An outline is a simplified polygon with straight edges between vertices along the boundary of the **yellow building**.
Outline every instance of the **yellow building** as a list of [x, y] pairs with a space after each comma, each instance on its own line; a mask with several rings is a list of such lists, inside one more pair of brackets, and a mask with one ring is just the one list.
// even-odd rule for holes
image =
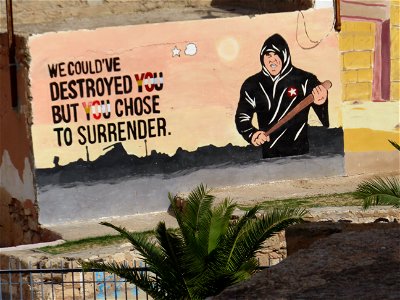
[[399, 67], [400, 63], [399, 50], [399, 15], [400, 1], [370, 0], [341, 0], [342, 30], [339, 35], [339, 44], [341, 59], [341, 68], [344, 140], [347, 170], [352, 173], [373, 165], [382, 170], [393, 168], [393, 162], [398, 162], [398, 155], [391, 145], [388, 140], [399, 141]]

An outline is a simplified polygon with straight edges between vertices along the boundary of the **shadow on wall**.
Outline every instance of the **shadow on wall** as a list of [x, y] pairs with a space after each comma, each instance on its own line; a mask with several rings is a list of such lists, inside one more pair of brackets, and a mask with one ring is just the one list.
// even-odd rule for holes
[[313, 0], [299, 0], [297, 1], [289, 0], [230, 0], [211, 0], [211, 6], [214, 7], [229, 10], [234, 10], [235, 8], [239, 8], [252, 9], [256, 10], [260, 13], [269, 13], [286, 12], [302, 10], [306, 10], [313, 7]]

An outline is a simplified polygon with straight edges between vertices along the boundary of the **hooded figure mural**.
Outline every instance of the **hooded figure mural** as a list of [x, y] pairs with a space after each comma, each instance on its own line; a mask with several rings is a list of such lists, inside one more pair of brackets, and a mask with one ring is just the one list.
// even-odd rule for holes
[[[265, 41], [260, 53], [260, 61], [263, 69], [258, 73], [248, 78], [243, 84], [241, 88], [239, 101], [235, 117], [236, 126], [238, 131], [246, 141], [256, 146], [261, 146], [264, 158], [271, 157], [290, 156], [308, 153], [309, 147], [307, 132], [308, 128], [308, 116], [311, 106], [324, 127], [329, 127], [328, 106], [328, 92], [321, 84], [315, 75], [297, 68], [292, 65], [288, 44], [280, 34], [274, 34]], [[314, 95], [314, 102], [269, 136], [265, 136], [265, 132], [281, 119], [302, 100], [309, 94]], [[254, 127], [252, 122], [254, 114], [256, 114], [259, 128]]]

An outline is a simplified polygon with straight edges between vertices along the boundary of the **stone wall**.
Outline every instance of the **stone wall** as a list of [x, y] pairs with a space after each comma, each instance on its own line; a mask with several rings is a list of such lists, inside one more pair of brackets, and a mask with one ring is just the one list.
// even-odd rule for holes
[[[11, 282], [16, 283], [20, 281], [20, 275], [16, 273], [17, 274], [4, 275], [0, 275], [1, 282], [0, 297], [2, 299], [30, 299], [30, 290], [28, 285], [23, 285], [22, 288], [19, 284], [15, 284], [11, 285], [7, 283]], [[25, 268], [27, 267], [22, 261], [6, 255], [0, 254], [0, 270], [4, 270], [11, 269], [15, 270]]]
[[306, 223], [292, 226], [272, 237], [266, 241], [264, 247], [260, 252], [258, 256], [261, 265], [274, 265], [283, 260], [288, 255], [290, 255], [301, 249], [306, 248], [318, 239], [326, 237], [334, 233], [356, 230], [366, 230], [380, 226], [386, 225], [374, 225], [378, 222], [385, 222], [391, 224], [390, 227], [396, 227], [400, 218], [400, 209], [388, 207], [375, 207], [365, 210], [359, 207], [322, 207], [320, 208], [311, 208], [308, 215], [304, 218]]
[[298, 251], [279, 264], [273, 267], [255, 274], [251, 279], [228, 288], [213, 299], [394, 299], [398, 298], [398, 287], [400, 283], [398, 246], [400, 242], [400, 224], [374, 224], [366, 230], [337, 232], [326, 238], [315, 241], [309, 248]]

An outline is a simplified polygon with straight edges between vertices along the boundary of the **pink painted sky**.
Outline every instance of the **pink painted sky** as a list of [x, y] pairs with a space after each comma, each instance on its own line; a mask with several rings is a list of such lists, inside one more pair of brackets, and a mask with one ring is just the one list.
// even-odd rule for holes
[[[297, 12], [291, 13], [261, 15], [251, 18], [246, 16], [233, 18], [151, 24], [54, 33], [33, 36], [28, 40], [32, 59], [30, 72], [33, 114], [33, 136], [36, 168], [53, 166], [53, 156], [59, 156], [61, 165], [86, 157], [85, 147], [75, 142], [70, 146], [58, 147], [54, 127], [68, 126], [74, 131], [77, 126], [92, 124], [123, 121], [125, 119], [115, 117], [107, 121], [97, 120], [87, 122], [81, 102], [94, 99], [80, 99], [51, 102], [48, 84], [52, 81], [46, 65], [62, 62], [88, 60], [92, 61], [99, 58], [120, 57], [121, 72], [87, 75], [86, 78], [108, 77], [118, 75], [131, 75], [144, 72], [164, 72], [164, 88], [159, 93], [161, 114], [147, 117], [162, 117], [166, 119], [169, 136], [152, 138], [147, 140], [148, 149], [171, 154], [179, 147], [192, 151], [198, 147], [211, 144], [221, 146], [231, 143], [235, 145], [246, 145], [235, 129], [234, 116], [241, 85], [245, 79], [260, 70], [259, 57], [260, 48], [267, 37], [275, 33], [280, 33], [289, 43], [293, 64], [298, 67], [316, 74], [321, 81], [327, 79], [334, 83], [330, 93], [330, 109], [331, 127], [341, 126], [340, 105], [341, 88], [340, 83], [340, 66], [337, 34], [331, 30], [333, 14], [331, 8], [316, 11], [310, 10], [305, 13], [308, 33], [314, 40], [318, 40], [329, 34], [317, 47], [309, 50], [303, 50], [296, 41]], [[78, 123], [52, 125], [51, 105], [79, 103], [78, 112]], [[141, 156], [145, 155], [144, 141], [140, 140], [124, 142], [124, 146], [129, 153]], [[92, 160], [104, 153], [103, 149], [112, 143], [88, 145]], [[309, 47], [313, 45], [306, 37], [302, 20], [300, 15], [298, 40], [302, 46]], [[190, 42], [197, 46], [197, 53], [192, 56], [184, 55], [184, 49]], [[181, 50], [180, 56], [172, 57], [172, 50], [175, 46]], [[108, 99], [113, 103], [120, 96], [112, 95], [99, 99]], [[147, 93], [126, 95], [122, 97], [134, 97], [157, 93]], [[60, 79], [67, 80], [79, 78], [83, 76], [73, 76]], [[311, 123], [317, 121], [311, 116]]]

